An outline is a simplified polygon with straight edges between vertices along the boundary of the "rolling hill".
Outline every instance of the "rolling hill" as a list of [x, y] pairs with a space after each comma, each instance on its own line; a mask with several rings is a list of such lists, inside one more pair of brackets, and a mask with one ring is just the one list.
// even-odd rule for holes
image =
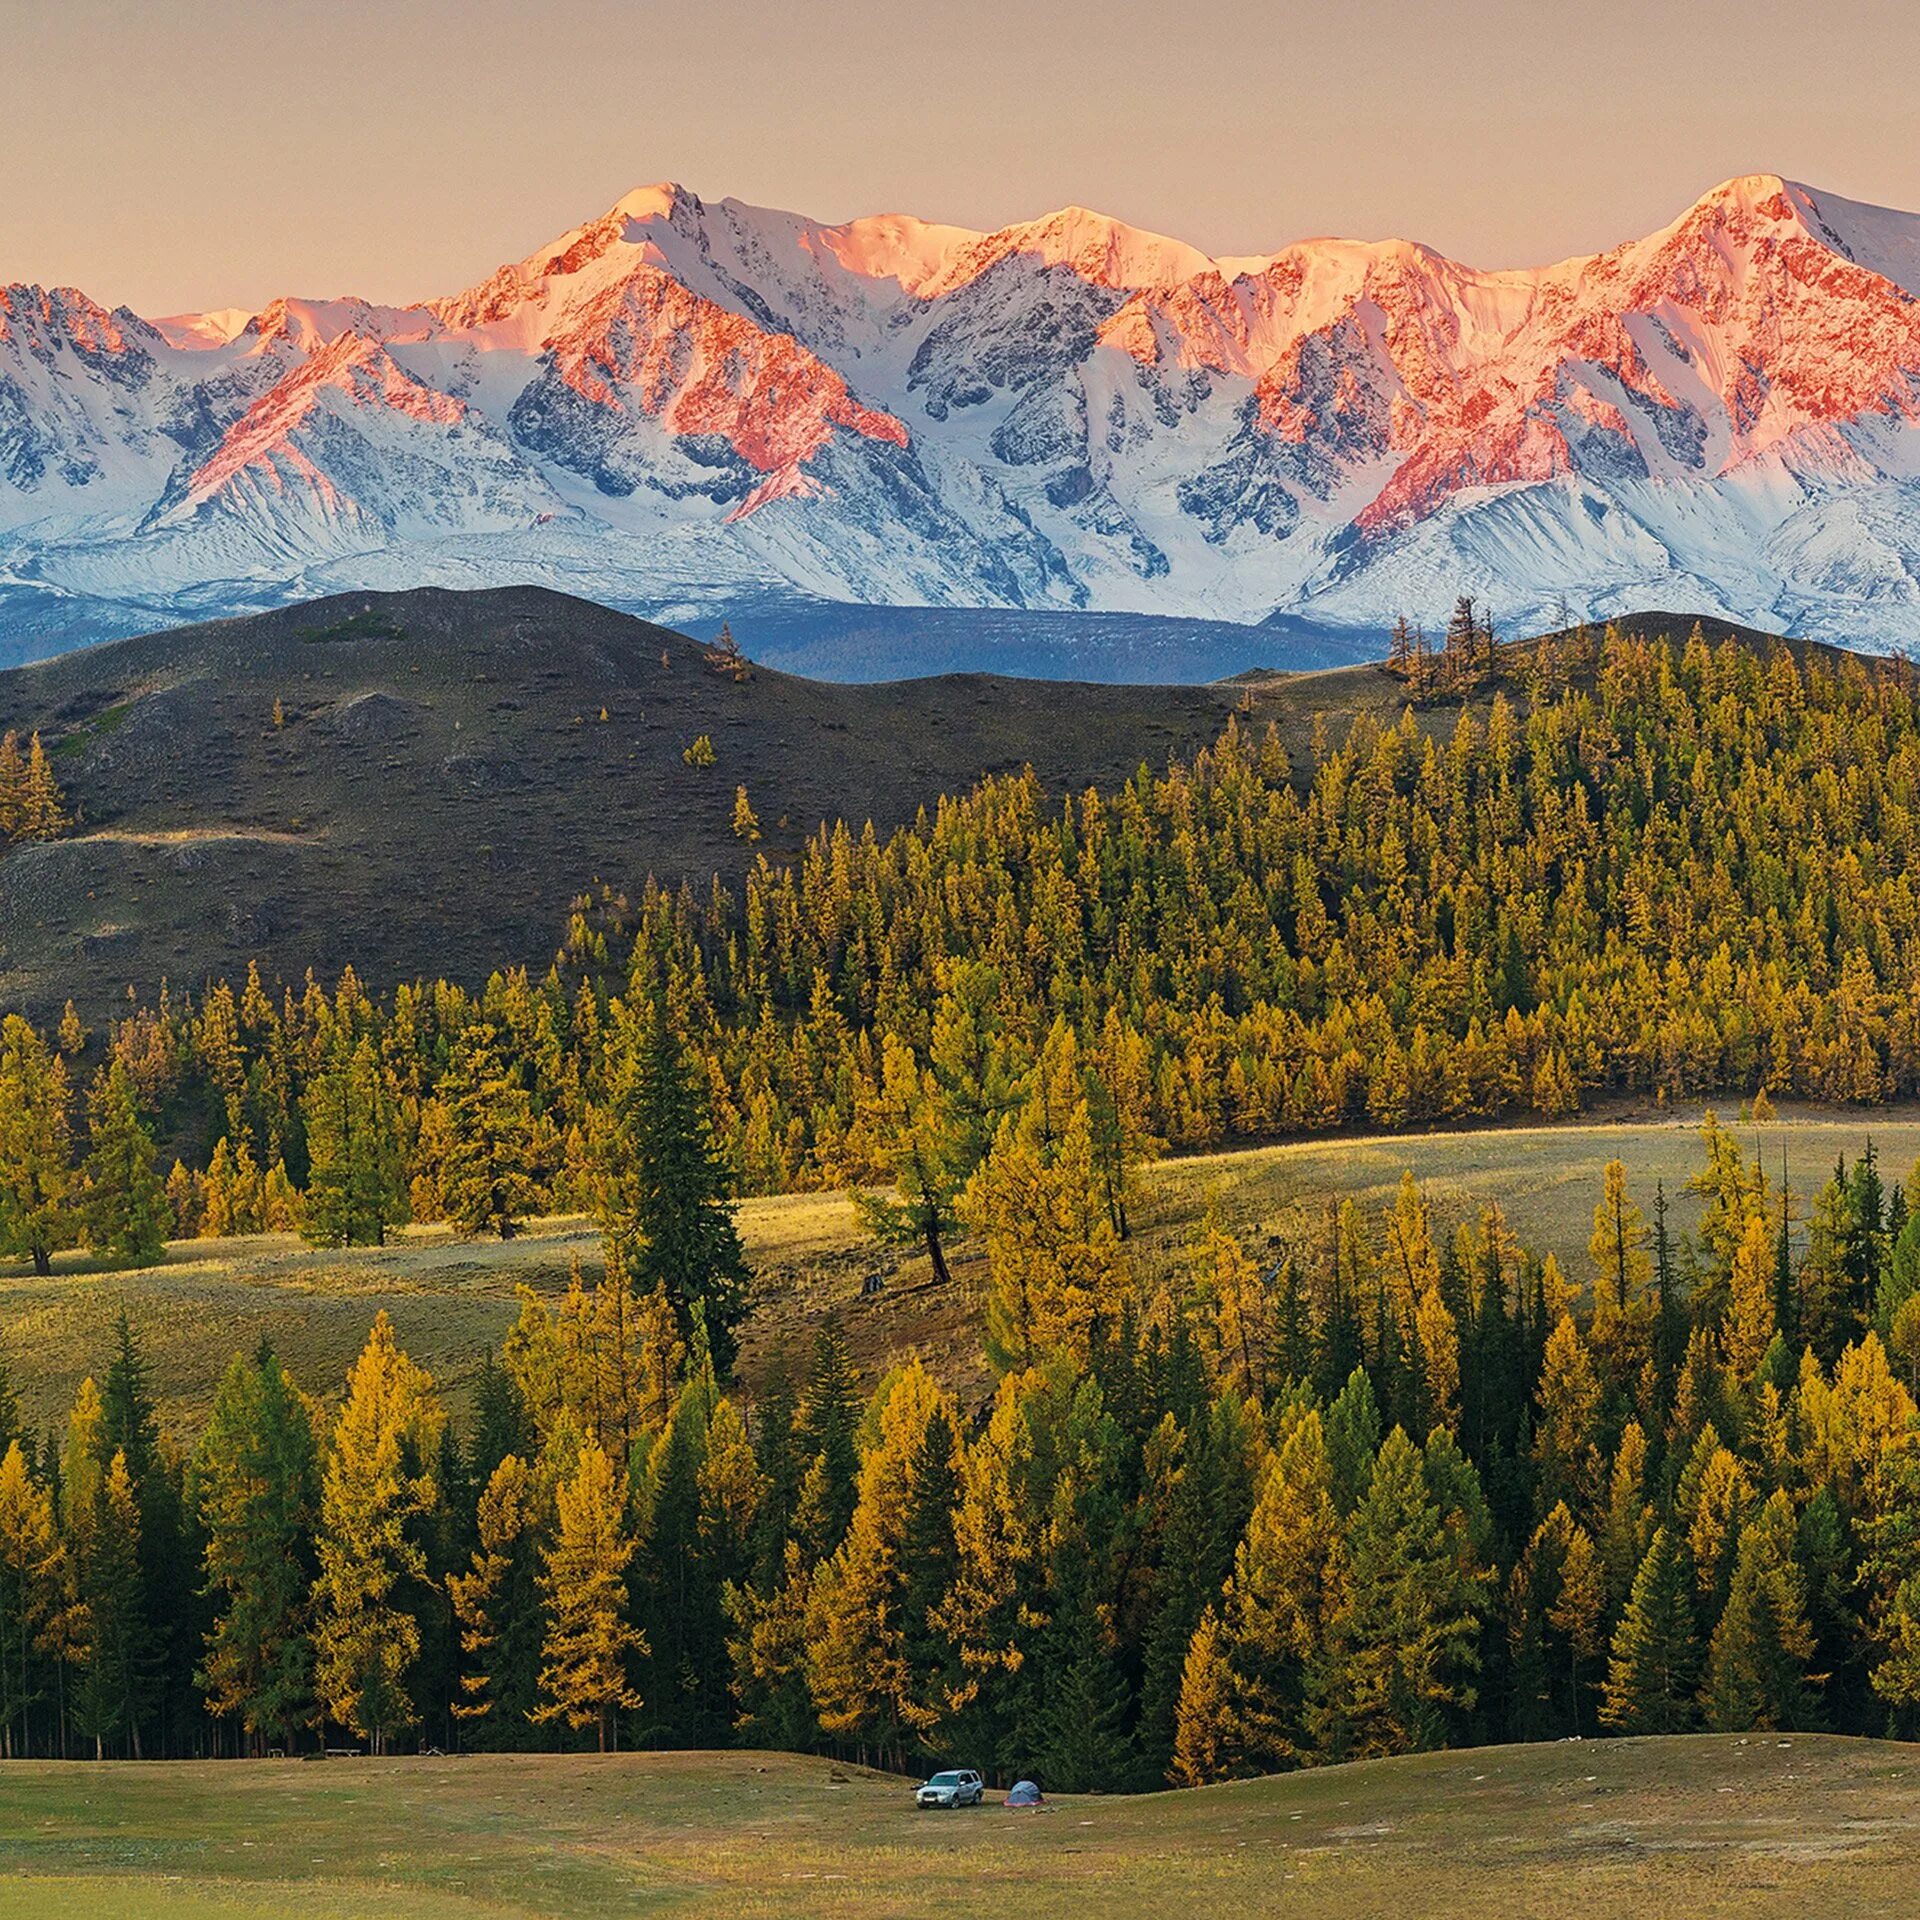
[[[697, 881], [743, 868], [753, 854], [730, 830], [736, 787], [746, 785], [772, 857], [791, 855], [823, 819], [891, 827], [988, 771], [1032, 764], [1049, 783], [1111, 782], [1213, 738], [1236, 696], [1226, 689], [1065, 686], [964, 676], [869, 687], [832, 685], [758, 669], [744, 684], [711, 671], [705, 649], [682, 635], [543, 589], [362, 595], [106, 645], [0, 676], [0, 726], [41, 732], [81, 821], [74, 837], [0, 857], [0, 1002], [44, 1011], [72, 991], [96, 1008], [124, 986], [187, 985], [255, 959], [288, 979], [353, 963], [372, 982], [436, 973], [473, 979], [504, 963], [545, 964], [573, 898], [597, 881], [636, 891], [651, 873]], [[681, 756], [699, 734], [711, 736], [717, 764], [695, 770]]]
[[[103, 645], [0, 674], [0, 728], [40, 732], [79, 820], [73, 836], [0, 856], [0, 1004], [46, 1015], [72, 995], [91, 1010], [247, 968], [292, 981], [352, 964], [372, 988], [433, 974], [479, 982], [496, 966], [546, 964], [575, 897], [601, 883], [632, 895], [652, 876], [702, 887], [757, 858], [791, 859], [823, 821], [887, 830], [987, 774], [1031, 765], [1050, 790], [1111, 785], [1211, 742], [1233, 711], [1278, 726], [1297, 767], [1307, 763], [1316, 715], [1337, 735], [1356, 712], [1398, 713], [1406, 686], [1377, 664], [1297, 674], [1257, 670], [1209, 685], [1066, 684], [976, 675], [843, 685], [758, 668], [743, 682], [716, 672], [702, 644], [584, 600], [526, 588], [355, 595]], [[745, 785], [764, 837], [750, 848], [732, 833], [735, 791]], [[1650, 613], [1634, 630], [1684, 638], [1693, 616]], [[713, 740], [715, 765], [693, 769], [682, 754], [703, 733]], [[1422, 725], [1450, 731], [1456, 708], [1441, 701], [1422, 713]]]

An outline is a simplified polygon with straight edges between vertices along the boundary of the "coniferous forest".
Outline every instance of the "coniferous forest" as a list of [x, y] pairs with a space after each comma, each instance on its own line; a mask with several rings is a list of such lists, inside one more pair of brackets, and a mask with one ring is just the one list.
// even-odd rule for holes
[[[1258, 1254], [1209, 1221], [1174, 1274], [1137, 1272], [1129, 1250], [1136, 1169], [1168, 1149], [1326, 1129], [1572, 1111], [1623, 1095], [1886, 1102], [1920, 1086], [1920, 697], [1902, 667], [1604, 634], [1536, 649], [1520, 696], [1444, 721], [1423, 682], [1398, 726], [1363, 719], [1296, 770], [1275, 737], [1236, 726], [1195, 762], [1055, 802], [1029, 777], [995, 779], [889, 839], [824, 830], [794, 869], [759, 863], [741, 890], [583, 899], [549, 973], [397, 988], [245, 981], [0, 1033], [0, 1248], [44, 1273], [69, 1245], [138, 1265], [174, 1236], [297, 1229], [318, 1245], [370, 1244], [407, 1219], [508, 1236], [537, 1211], [592, 1211], [606, 1259], [555, 1305], [530, 1294], [459, 1423], [380, 1315], [346, 1381], [293, 1380], [270, 1349], [236, 1355], [199, 1432], [161, 1434], [137, 1331], [127, 1325], [57, 1432], [33, 1433], [0, 1388], [0, 1753], [151, 1755], [284, 1749], [756, 1744], [1034, 1772], [1057, 1788], [1151, 1786], [1446, 1744], [1699, 1727], [1913, 1732], [1920, 1693], [1920, 1182], [1862, 1152], [1803, 1200], [1708, 1124], [1689, 1235], [1610, 1167], [1585, 1250], [1522, 1247], [1496, 1206], [1442, 1227], [1411, 1179], [1384, 1212], [1330, 1207], [1320, 1230]], [[732, 1376], [752, 1284], [731, 1219], [738, 1193], [853, 1185], [870, 1231], [924, 1252], [938, 1281], [955, 1240], [984, 1251], [989, 1400], [963, 1406], [918, 1361], [864, 1382], [831, 1324], [748, 1397]]]

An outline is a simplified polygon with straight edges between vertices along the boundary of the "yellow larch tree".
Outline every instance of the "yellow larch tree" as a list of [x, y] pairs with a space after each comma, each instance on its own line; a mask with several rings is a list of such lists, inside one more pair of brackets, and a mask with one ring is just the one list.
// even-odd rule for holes
[[1062, 1020], [1055, 1024], [1034, 1071], [1034, 1083], [1025, 1104], [1002, 1123], [992, 1150], [965, 1190], [962, 1214], [984, 1236], [991, 1274], [986, 1333], [990, 1355], [1005, 1369], [1021, 1369], [1057, 1352], [1084, 1366], [1097, 1328], [1117, 1325], [1128, 1290], [1126, 1263], [1096, 1170], [1091, 1114], [1083, 1087], [1073, 1029]]
[[391, 1736], [417, 1718], [405, 1683], [420, 1646], [419, 1621], [403, 1590], [426, 1575], [426, 1560], [412, 1523], [433, 1510], [440, 1497], [433, 1465], [444, 1416], [428, 1375], [399, 1349], [385, 1310], [377, 1315], [365, 1349], [349, 1373], [346, 1398], [334, 1425], [322, 1480], [315, 1607], [315, 1690], [326, 1717], [361, 1734], [380, 1753]]
[[1258, 1397], [1265, 1389], [1265, 1363], [1262, 1345], [1268, 1318], [1265, 1289], [1259, 1267], [1246, 1253], [1237, 1238], [1210, 1215], [1195, 1257], [1196, 1280], [1208, 1311], [1203, 1318], [1220, 1384], [1247, 1398]]
[[1728, 1305], [1721, 1331], [1721, 1346], [1729, 1387], [1741, 1395], [1752, 1383], [1776, 1331], [1774, 1231], [1767, 1219], [1757, 1212], [1749, 1215], [1736, 1243], [1729, 1275]]
[[1341, 1603], [1344, 1574], [1343, 1527], [1333, 1500], [1331, 1468], [1320, 1413], [1310, 1409], [1289, 1420], [1262, 1473], [1253, 1511], [1220, 1601], [1217, 1631], [1227, 1674], [1224, 1708], [1215, 1714], [1215, 1763], [1230, 1771], [1263, 1772], [1298, 1761], [1305, 1745], [1303, 1727], [1308, 1672], [1320, 1654], [1326, 1620]]
[[895, 1378], [880, 1410], [879, 1427], [862, 1457], [854, 1514], [845, 1539], [814, 1578], [808, 1608], [808, 1678], [822, 1728], [830, 1734], [891, 1754], [915, 1717], [900, 1601], [904, 1572], [901, 1556], [915, 1485], [915, 1467], [935, 1421], [957, 1434], [955, 1411], [916, 1358]]
[[1538, 1416], [1534, 1436], [1534, 1455], [1540, 1479], [1540, 1502], [1550, 1507], [1553, 1501], [1564, 1499], [1576, 1513], [1589, 1510], [1597, 1489], [1600, 1464], [1595, 1436], [1602, 1392], [1588, 1350], [1570, 1314], [1564, 1315], [1549, 1335], [1540, 1379]]
[[581, 1447], [576, 1470], [556, 1490], [557, 1535], [546, 1553], [542, 1588], [550, 1614], [538, 1684], [544, 1701], [532, 1716], [541, 1723], [563, 1718], [574, 1729], [596, 1726], [600, 1752], [618, 1748], [618, 1711], [639, 1709], [643, 1701], [628, 1677], [628, 1660], [647, 1652], [645, 1633], [628, 1621], [626, 1571], [637, 1545], [627, 1519], [624, 1479], [598, 1441], [589, 1437]]
[[476, 1543], [468, 1572], [448, 1576], [447, 1589], [458, 1627], [463, 1666], [460, 1678], [461, 1699], [451, 1706], [456, 1719], [481, 1719], [500, 1711], [529, 1710], [531, 1703], [512, 1699], [515, 1648], [507, 1643], [520, 1623], [508, 1617], [513, 1597], [509, 1589], [517, 1563], [524, 1566], [530, 1537], [537, 1523], [537, 1488], [526, 1462], [509, 1453], [495, 1469], [477, 1500]]
[[1178, 1786], [1201, 1786], [1232, 1776], [1231, 1681], [1217, 1612], [1211, 1605], [1205, 1609], [1188, 1646], [1183, 1667], [1170, 1778]]

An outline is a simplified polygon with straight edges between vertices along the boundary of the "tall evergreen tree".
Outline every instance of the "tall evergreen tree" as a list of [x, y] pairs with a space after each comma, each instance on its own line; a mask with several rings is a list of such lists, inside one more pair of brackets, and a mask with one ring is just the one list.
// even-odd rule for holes
[[440, 1196], [449, 1220], [467, 1232], [491, 1231], [505, 1241], [541, 1200], [532, 1100], [517, 1073], [504, 1057], [497, 1029], [482, 1021], [463, 1029], [455, 1043], [452, 1058], [437, 1091], [446, 1115], [447, 1139], [444, 1159], [439, 1171]]
[[91, 1525], [80, 1589], [87, 1616], [87, 1661], [74, 1703], [76, 1727], [93, 1742], [96, 1759], [122, 1744], [136, 1759], [140, 1753], [139, 1729], [149, 1677], [148, 1621], [139, 1560], [139, 1514], [125, 1452], [115, 1451], [97, 1495], [97, 1515]]
[[737, 1349], [737, 1328], [747, 1308], [748, 1275], [733, 1215], [731, 1179], [713, 1143], [708, 1103], [689, 1068], [684, 1050], [659, 1008], [640, 1020], [622, 1050], [602, 1153], [602, 1207], [610, 1261], [622, 1262], [639, 1294], [662, 1288], [673, 1305], [685, 1338], [701, 1323], [718, 1377], [729, 1376]]
[[881, 1082], [868, 1120], [879, 1136], [894, 1179], [892, 1193], [855, 1189], [853, 1202], [863, 1227], [887, 1244], [922, 1246], [928, 1257], [934, 1279], [944, 1285], [952, 1280], [945, 1256], [946, 1242], [962, 1224], [957, 1201], [974, 1168], [966, 1159], [965, 1134], [947, 1108], [932, 1071], [919, 1065], [906, 1041], [889, 1034], [883, 1049]]
[[163, 1251], [168, 1211], [163, 1181], [156, 1172], [154, 1144], [136, 1104], [133, 1083], [123, 1062], [116, 1057], [97, 1079], [90, 1094], [91, 1144], [85, 1168], [86, 1218], [89, 1242], [129, 1266], [153, 1265]]
[[1397, 1426], [1382, 1443], [1367, 1488], [1346, 1529], [1346, 1586], [1327, 1623], [1312, 1717], [1320, 1744], [1331, 1754], [1356, 1757], [1412, 1751], [1438, 1745], [1475, 1700], [1477, 1568], [1457, 1551], [1429, 1494], [1421, 1452]]
[[311, 1244], [322, 1246], [383, 1244], [387, 1228], [404, 1216], [402, 1166], [393, 1099], [370, 1038], [363, 1037], [349, 1049], [344, 1038], [336, 1043], [328, 1066], [309, 1083], [303, 1102], [309, 1169], [301, 1228]]
[[1696, 1628], [1686, 1559], [1669, 1527], [1657, 1529], [1635, 1578], [1629, 1600], [1614, 1634], [1600, 1717], [1610, 1728], [1627, 1733], [1683, 1732], [1694, 1724], [1694, 1687], [1698, 1666]]
[[439, 1497], [433, 1470], [443, 1415], [433, 1395], [431, 1379], [398, 1348], [385, 1310], [378, 1314], [366, 1347], [349, 1373], [347, 1396], [334, 1427], [322, 1480], [315, 1605], [316, 1691], [325, 1718], [363, 1734], [377, 1753], [419, 1717], [407, 1683], [421, 1645], [420, 1623], [402, 1603], [406, 1583], [426, 1574], [426, 1556], [412, 1523], [432, 1510]]
[[222, 1381], [192, 1463], [190, 1487], [205, 1539], [205, 1580], [216, 1609], [196, 1679], [216, 1717], [237, 1717], [254, 1747], [289, 1743], [310, 1719], [313, 1699], [313, 1660], [309, 1605], [317, 1568], [313, 1534], [318, 1496], [317, 1454], [311, 1417], [272, 1350], [264, 1348], [250, 1361], [237, 1355]]
[[851, 1353], [838, 1323], [830, 1318], [816, 1336], [811, 1366], [800, 1402], [795, 1449], [803, 1463], [794, 1522], [796, 1534], [810, 1559], [823, 1559], [837, 1548], [851, 1520], [855, 1502], [859, 1458], [856, 1437], [862, 1413]]
[[447, 1584], [459, 1627], [463, 1667], [454, 1716], [473, 1726], [481, 1745], [511, 1749], [526, 1745], [541, 1705], [539, 1679], [545, 1626], [540, 1582], [542, 1563], [535, 1477], [524, 1461], [510, 1452], [495, 1463], [478, 1501], [475, 1543], [469, 1571], [452, 1576]]

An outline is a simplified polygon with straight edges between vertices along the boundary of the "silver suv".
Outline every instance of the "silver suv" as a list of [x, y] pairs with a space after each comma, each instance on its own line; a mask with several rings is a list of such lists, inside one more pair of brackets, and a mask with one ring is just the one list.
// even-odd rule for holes
[[981, 1804], [985, 1795], [981, 1776], [973, 1770], [950, 1770], [937, 1773], [917, 1789], [916, 1804], [919, 1808], [959, 1808]]

